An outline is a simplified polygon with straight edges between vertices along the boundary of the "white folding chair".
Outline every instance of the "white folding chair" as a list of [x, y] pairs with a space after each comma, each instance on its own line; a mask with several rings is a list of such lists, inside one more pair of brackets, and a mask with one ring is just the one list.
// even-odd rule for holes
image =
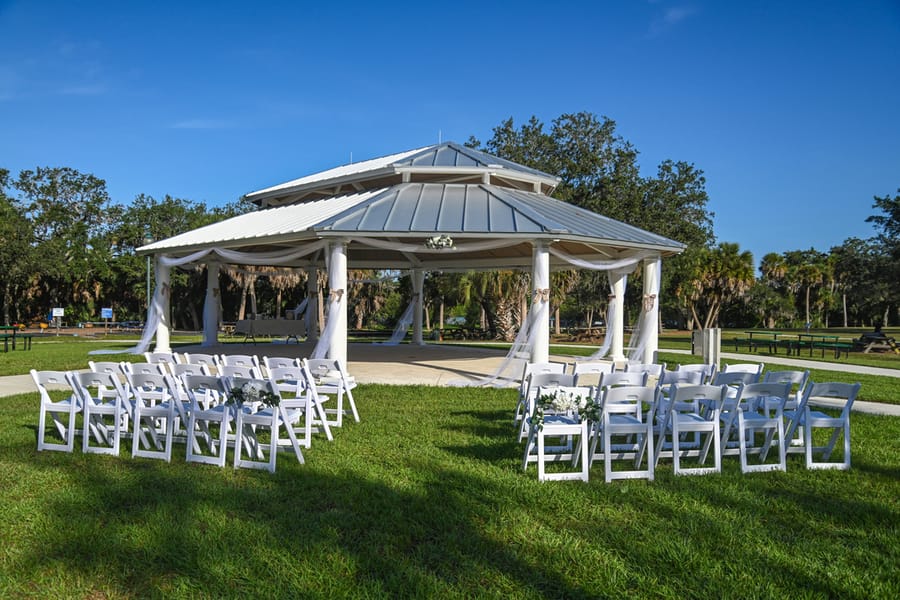
[[573, 371], [572, 373], [575, 377], [575, 384], [578, 386], [597, 385], [600, 381], [601, 377], [612, 372], [614, 368], [614, 364], [609, 362], [595, 361], [586, 361], [582, 362], [577, 362], [573, 363]]
[[[794, 431], [801, 427], [803, 432], [803, 445], [799, 447], [792, 446], [788, 448], [788, 452], [805, 452], [807, 469], [833, 469], [848, 470], [851, 464], [850, 421], [851, 408], [861, 387], [859, 383], [852, 384], [832, 382], [825, 383], [810, 383], [796, 411], [785, 411], [785, 417], [788, 423], [787, 439], [793, 439]], [[829, 399], [839, 404], [832, 410], [840, 411], [837, 416], [813, 409], [809, 405], [811, 398]], [[831, 435], [826, 445], [816, 445], [813, 435], [815, 429], [831, 430]], [[842, 433], [843, 435], [843, 456], [841, 462], [830, 462], [831, 456]], [[820, 455], [821, 460], [815, 461], [816, 454]]]
[[[739, 454], [742, 473], [758, 471], [786, 470], [783, 406], [790, 392], [790, 383], [751, 383], [739, 387], [734, 398], [727, 398], [720, 413], [721, 427], [721, 451], [722, 455]], [[777, 450], [777, 463], [766, 463], [767, 456], [774, 443]], [[759, 464], [750, 464], [747, 457], [752, 454], [758, 457]], [[763, 434], [762, 445], [756, 445], [756, 437]]]
[[528, 377], [526, 383], [526, 388], [524, 394], [524, 408], [523, 417], [520, 421], [518, 435], [518, 441], [520, 442], [528, 436], [530, 425], [529, 418], [534, 411], [535, 403], [540, 388], [575, 387], [575, 376], [571, 374], [567, 374], [563, 372], [557, 372], [542, 370], [538, 372], [532, 372]]
[[[529, 429], [523, 460], [523, 470], [527, 471], [528, 463], [537, 462], [538, 481], [555, 480], [576, 480], [588, 481], [590, 462], [589, 457], [588, 422], [584, 415], [578, 413], [577, 410], [555, 411], [549, 408], [543, 410], [539, 403], [542, 395], [565, 396], [582, 399], [585, 403], [592, 403], [591, 388], [572, 386], [555, 386], [547, 388], [540, 387], [530, 405], [529, 415], [525, 419]], [[546, 473], [546, 462], [570, 462], [574, 470]], [[546, 440], [560, 438], [566, 440], [565, 444], [547, 445]], [[571, 375], [540, 374], [531, 376], [533, 384], [535, 379], [544, 376], [575, 377]], [[577, 445], [573, 438], [578, 438]]]
[[[175, 419], [178, 415], [176, 408], [177, 399], [171, 396], [169, 384], [166, 380], [169, 375], [149, 374], [130, 374], [129, 385], [134, 401], [134, 407], [132, 441], [132, 457], [160, 458], [171, 463]], [[160, 443], [160, 433], [164, 435]], [[155, 450], [150, 448], [151, 441]], [[159, 421], [163, 423], [160, 428]]]
[[[279, 442], [279, 431], [284, 428], [299, 463], [304, 464], [304, 458], [297, 439], [294, 433], [293, 424], [299, 421], [303, 411], [299, 408], [290, 408], [282, 403], [277, 390], [269, 380], [257, 379], [233, 378], [232, 383], [233, 389], [241, 389], [245, 386], [253, 386], [278, 398], [276, 406], [266, 406], [255, 412], [243, 406], [233, 406], [236, 418], [233, 468], [244, 468], [263, 469], [275, 473]], [[259, 440], [260, 429], [267, 429], [269, 433], [269, 441], [266, 445]], [[268, 446], [268, 454], [264, 449]]]
[[[47, 450], [73, 452], [76, 432], [76, 418], [81, 409], [81, 400], [72, 387], [69, 377], [69, 373], [61, 371], [39, 371], [31, 369], [30, 374], [40, 394], [40, 410], [39, 417], [37, 451]], [[48, 442], [46, 438], [46, 422], [49, 415], [63, 443]], [[53, 400], [51, 396], [51, 390], [65, 390], [69, 396], [60, 400]]]
[[[605, 388], [602, 392], [600, 421], [591, 424], [595, 431], [592, 436], [590, 454], [592, 462], [601, 455], [604, 462], [605, 480], [608, 484], [614, 479], [628, 479], [639, 478], [654, 479], [654, 453], [653, 444], [654, 412], [657, 402], [658, 388], [642, 386], [621, 386]], [[619, 470], [613, 469], [613, 460], [632, 460], [633, 469]], [[640, 468], [646, 456], [647, 465], [645, 469]], [[601, 449], [598, 454], [598, 443]]]
[[[352, 395], [349, 378], [340, 362], [334, 359], [302, 359], [313, 379], [318, 394], [330, 397], [334, 396], [336, 400], [336, 407], [332, 409], [326, 408], [324, 412], [334, 415], [334, 418], [328, 421], [329, 426], [342, 427], [343, 415], [347, 412], [343, 407], [345, 394], [347, 396], [348, 404], [355, 421], [359, 423], [359, 416]], [[355, 381], [351, 384], [355, 387]]]
[[[228, 406], [224, 403], [226, 391], [223, 379], [217, 376], [197, 375], [186, 375], [182, 377], [183, 386], [191, 401], [191, 409], [187, 428], [186, 461], [211, 464], [224, 467], [226, 458], [228, 428], [231, 415]], [[203, 453], [201, 442], [205, 443], [208, 453]]]
[[527, 411], [527, 394], [530, 375], [534, 373], [553, 373], [560, 374], [565, 372], [567, 363], [553, 362], [526, 363], [523, 368], [523, 374], [519, 384], [519, 392], [517, 404], [514, 413], [514, 426], [519, 426]]
[[649, 376], [648, 372], [644, 371], [618, 371], [609, 373], [603, 375], [599, 382], [598, 388], [605, 388], [625, 386], [634, 386], [641, 387], [646, 386]]
[[[121, 435], [126, 432], [128, 413], [133, 414], [133, 406], [118, 376], [111, 373], [83, 372], [85, 373], [71, 373], [69, 378], [72, 386], [81, 401], [83, 416], [82, 452], [88, 453], [119, 455]], [[91, 437], [99, 445], [91, 445]]]
[[[780, 371], [771, 371], [764, 373], [762, 382], [770, 383], [789, 383], [791, 386], [791, 392], [783, 407], [783, 411], [796, 411], [809, 383], [810, 372], [807, 370], [784, 370]], [[795, 428], [792, 439], [787, 440], [792, 445], [799, 446], [803, 446], [803, 432], [802, 428]]]
[[[727, 394], [726, 386], [694, 385], [671, 384], [666, 408], [658, 429], [654, 460], [656, 464], [663, 453], [673, 458], [674, 474], [679, 475], [717, 473], [721, 471], [720, 430], [719, 413]], [[713, 446], [714, 467], [681, 467], [681, 459], [687, 457], [697, 457], [699, 466], [705, 464], [711, 446]], [[701, 437], [705, 434], [706, 439], [701, 445], [699, 439], [692, 443], [684, 443], [683, 436], [690, 433], [694, 433]]]
[[137, 373], [142, 374], [165, 374], [169, 372], [168, 367], [168, 363], [133, 362], [126, 362], [128, 361], [120, 363], [122, 371], [125, 375]]

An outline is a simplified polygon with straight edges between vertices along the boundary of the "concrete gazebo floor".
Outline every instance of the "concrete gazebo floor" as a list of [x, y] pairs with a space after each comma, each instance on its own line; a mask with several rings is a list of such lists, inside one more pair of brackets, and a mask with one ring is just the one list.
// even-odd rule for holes
[[[348, 370], [359, 383], [404, 384], [416, 384], [436, 386], [446, 386], [455, 381], [480, 378], [491, 375], [500, 367], [506, 354], [505, 350], [458, 345], [428, 344], [421, 346], [406, 344], [387, 346], [370, 343], [349, 343], [348, 348]], [[174, 349], [179, 352], [212, 354], [249, 355], [276, 357], [310, 357], [314, 347], [313, 343], [274, 343], [265, 341], [257, 343], [224, 343], [213, 346], [182, 346]], [[518, 378], [521, 361], [513, 373], [505, 373]]]

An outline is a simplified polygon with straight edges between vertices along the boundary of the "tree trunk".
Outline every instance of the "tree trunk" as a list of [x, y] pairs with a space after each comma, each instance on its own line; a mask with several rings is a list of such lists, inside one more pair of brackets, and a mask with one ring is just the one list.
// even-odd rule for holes
[[443, 332], [445, 320], [444, 315], [444, 306], [445, 308], [444, 302], [442, 297], [439, 307], [439, 329]]
[[809, 284], [806, 288], [805, 301], [805, 314], [806, 318], [805, 323], [811, 323], [810, 316], [810, 293], [811, 287]]
[[555, 309], [554, 317], [555, 323], [555, 334], [560, 337], [561, 333], [560, 320], [560, 308], [558, 305]]
[[847, 297], [846, 292], [842, 292], [843, 315], [843, 324], [844, 328], [848, 328], [848, 318], [847, 301]]
[[249, 290], [252, 318], [257, 319], [258, 312], [257, 299], [255, 287], [255, 280], [251, 280]]
[[283, 293], [281, 288], [278, 288], [276, 294], [275, 312], [274, 315], [275, 318], [280, 318], [282, 314], [282, 305]]
[[425, 321], [424, 326], [425, 330], [431, 330], [431, 316], [430, 314], [431, 306], [427, 304], [424, 308], [424, 317]]
[[241, 289], [241, 297], [237, 317], [238, 321], [245, 319], [246, 311], [246, 306], [248, 289], [246, 285], [243, 285]]
[[883, 326], [888, 326], [889, 317], [890, 311], [890, 307], [889, 305], [885, 307], [885, 309], [882, 321]]

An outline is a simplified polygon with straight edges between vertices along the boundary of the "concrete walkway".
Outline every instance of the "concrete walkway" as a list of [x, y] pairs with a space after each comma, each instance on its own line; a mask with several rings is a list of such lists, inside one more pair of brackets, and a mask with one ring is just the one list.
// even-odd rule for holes
[[[367, 343], [348, 344], [348, 369], [360, 383], [432, 385], [441, 387], [478, 379], [493, 374], [501, 365], [505, 356], [504, 350], [462, 345], [431, 344], [421, 347], [405, 344], [397, 346], [386, 346]], [[770, 371], [775, 365], [799, 369], [817, 369], [900, 378], [900, 370], [858, 366], [839, 363], [828, 363], [784, 357], [764, 357], [746, 354], [722, 353], [723, 362], [763, 362]], [[301, 357], [310, 356], [313, 348], [310, 343], [291, 344], [261, 343], [257, 344], [225, 344], [213, 347], [180, 347], [178, 351], [211, 354], [251, 354], [272, 356]], [[30, 375], [0, 377], [0, 397], [36, 391]], [[900, 405], [858, 401], [854, 405], [854, 410], [867, 413], [900, 416]], [[109, 356], [98, 360], [127, 360], [137, 358], [122, 354]], [[576, 357], [557, 355], [554, 360], [573, 362]], [[690, 354], [686, 351], [663, 350], [668, 353]], [[898, 396], [900, 396], [900, 382], [898, 382]]]

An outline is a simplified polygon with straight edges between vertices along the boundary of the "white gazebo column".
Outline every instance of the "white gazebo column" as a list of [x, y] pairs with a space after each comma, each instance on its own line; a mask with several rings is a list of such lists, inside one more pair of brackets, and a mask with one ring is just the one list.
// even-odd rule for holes
[[412, 343], [416, 345], [424, 345], [423, 336], [423, 299], [424, 277], [424, 271], [420, 269], [413, 269], [411, 272], [411, 279], [413, 287], [413, 330]]
[[156, 341], [155, 352], [167, 353], [171, 352], [170, 339], [170, 267], [163, 264], [163, 255], [156, 256], [155, 270], [156, 274], [156, 282], [158, 293], [154, 295], [154, 305], [150, 311], [157, 310], [161, 313], [158, 316], [158, 322], [156, 330]]
[[653, 259], [644, 260], [643, 287], [643, 310], [645, 310], [642, 334], [646, 340], [644, 350], [643, 363], [654, 363], [658, 349], [659, 319], [659, 298], [661, 271], [661, 259], [657, 257]]
[[335, 315], [330, 310], [327, 316], [329, 320], [335, 319], [327, 357], [339, 360], [346, 365], [347, 359], [347, 313], [346, 309], [347, 303], [347, 274], [346, 241], [338, 240], [330, 243], [329, 247], [330, 257], [328, 268], [329, 289], [331, 294], [341, 297], [340, 308]]
[[550, 282], [549, 253], [547, 243], [538, 241], [534, 244], [533, 257], [533, 272], [532, 276], [533, 288], [533, 310], [537, 311], [532, 321], [532, 328], [530, 335], [532, 341], [531, 356], [531, 362], [549, 362], [549, 302]]
[[609, 275], [612, 285], [612, 298], [609, 300], [615, 304], [612, 312], [613, 318], [613, 322], [607, 324], [607, 336], [611, 332], [613, 336], [612, 340], [610, 356], [616, 365], [623, 365], [626, 361], [624, 353], [624, 299], [627, 273], [623, 271], [612, 271]]
[[307, 341], [314, 342], [318, 340], [319, 333], [318, 310], [318, 269], [315, 267], [310, 267], [306, 269], [307, 277], [307, 306], [304, 316], [307, 333]]
[[202, 346], [212, 346], [218, 343], [219, 309], [220, 304], [219, 299], [220, 292], [219, 281], [220, 264], [217, 262], [209, 262], [207, 265], [207, 286], [203, 316], [203, 339]]

